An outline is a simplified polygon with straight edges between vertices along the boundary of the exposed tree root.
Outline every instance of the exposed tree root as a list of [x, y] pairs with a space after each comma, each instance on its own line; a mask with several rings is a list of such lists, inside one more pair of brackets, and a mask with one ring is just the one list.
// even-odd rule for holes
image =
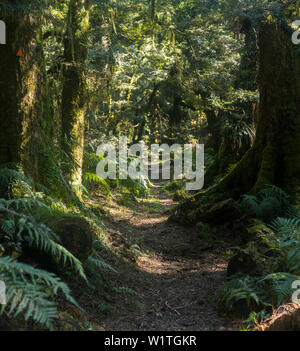
[[288, 304], [279, 307], [279, 308], [273, 315], [267, 323], [259, 326], [258, 329], [260, 331], [300, 331], [300, 304]]

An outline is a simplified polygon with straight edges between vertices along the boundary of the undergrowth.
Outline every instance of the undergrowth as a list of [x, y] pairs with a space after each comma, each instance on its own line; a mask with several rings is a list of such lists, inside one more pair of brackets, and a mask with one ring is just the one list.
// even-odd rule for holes
[[[273, 309], [286, 302], [290, 301], [295, 290], [293, 288], [293, 282], [300, 280], [300, 217], [296, 206], [291, 203], [288, 195], [282, 190], [274, 186], [261, 190], [256, 196], [243, 196], [243, 205], [250, 207], [251, 211], [259, 218], [265, 222], [260, 225], [266, 228], [267, 234], [263, 235], [258, 243], [254, 243], [257, 247], [257, 253], [256, 262], [261, 268], [260, 273], [246, 274], [238, 273], [228, 278], [227, 282], [219, 289], [217, 302], [220, 309], [230, 313], [246, 315], [244, 314], [250, 314], [248, 321], [256, 322], [262, 318], [266, 318], [271, 314]], [[263, 254], [258, 252], [262, 247], [268, 247]]]
[[0, 314], [5, 314], [9, 317], [23, 316], [26, 321], [31, 320], [44, 326], [48, 329], [53, 329], [53, 322], [57, 312], [57, 304], [54, 300], [58, 294], [63, 295], [65, 299], [72, 303], [80, 309], [73, 297], [69, 288], [56, 274], [38, 268], [34, 265], [24, 263], [22, 258], [30, 259], [30, 257], [24, 257], [23, 247], [31, 247], [42, 253], [46, 253], [51, 256], [57, 265], [65, 266], [65, 270], [72, 270], [78, 273], [87, 286], [91, 286], [87, 279], [85, 270], [90, 272], [94, 269], [98, 275], [107, 270], [115, 272], [114, 268], [105, 262], [95, 248], [84, 264], [65, 248], [61, 245], [59, 237], [44, 223], [50, 218], [59, 218], [68, 214], [79, 215], [83, 216], [97, 228], [101, 227], [101, 222], [91, 211], [85, 210], [83, 204], [79, 208], [74, 205], [73, 197], [69, 203], [53, 197], [48, 189], [37, 184], [18, 169], [0, 168], [0, 280], [4, 282], [6, 287], [6, 304], [1, 305]]

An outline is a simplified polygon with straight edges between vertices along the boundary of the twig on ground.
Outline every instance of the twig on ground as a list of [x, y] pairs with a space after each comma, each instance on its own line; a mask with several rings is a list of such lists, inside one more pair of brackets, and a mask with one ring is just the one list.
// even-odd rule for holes
[[168, 305], [168, 304], [167, 300], [165, 303], [166, 307], [170, 309], [170, 310], [174, 312], [178, 315], [181, 315], [177, 310]]

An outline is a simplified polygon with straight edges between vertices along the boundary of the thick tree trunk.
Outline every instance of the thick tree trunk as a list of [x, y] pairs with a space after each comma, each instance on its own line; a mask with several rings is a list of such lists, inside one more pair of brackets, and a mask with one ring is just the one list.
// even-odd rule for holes
[[[0, 45], [0, 119], [1, 123], [0, 134], [0, 164], [18, 164], [22, 166], [27, 174], [31, 175], [35, 180], [47, 185], [46, 169], [48, 164], [48, 158], [44, 150], [50, 137], [51, 127], [50, 105], [47, 90], [47, 83], [44, 65], [39, 23], [38, 19], [19, 10], [9, 10], [1, 12], [1, 18], [6, 24], [6, 30], [7, 36], [6, 45]], [[24, 56], [16, 56], [20, 48]], [[43, 75], [43, 95], [41, 89]]]
[[70, 0], [67, 24], [64, 45], [64, 59], [63, 82], [62, 105], [62, 144], [63, 150], [70, 156], [70, 161], [64, 170], [69, 182], [74, 185], [81, 185], [84, 140], [84, 128], [86, 108], [86, 93], [85, 76], [87, 57], [88, 53], [87, 44], [89, 24], [89, 0]]
[[260, 96], [259, 118], [256, 137], [253, 146], [233, 171], [216, 187], [219, 191], [231, 193], [234, 188], [241, 195], [250, 191], [254, 193], [269, 184], [274, 184], [288, 191], [296, 200], [300, 200], [300, 82], [294, 79], [300, 75], [300, 59], [289, 37], [282, 29], [279, 24], [273, 23], [261, 23], [259, 39], [260, 51], [259, 84]]
[[216, 185], [196, 195], [177, 210], [176, 216], [185, 216], [186, 211], [189, 211], [189, 218], [192, 223], [199, 205], [205, 196], [209, 199], [211, 195], [214, 200], [223, 200], [230, 197], [237, 198], [246, 193], [255, 193], [270, 184], [276, 185], [287, 191], [298, 204], [300, 204], [300, 81], [294, 78], [300, 76], [300, 57], [291, 43], [291, 39], [277, 23], [262, 23], [259, 36], [260, 53], [259, 72], [259, 80], [260, 100], [258, 124], [256, 137], [252, 147], [237, 165], [235, 169]]

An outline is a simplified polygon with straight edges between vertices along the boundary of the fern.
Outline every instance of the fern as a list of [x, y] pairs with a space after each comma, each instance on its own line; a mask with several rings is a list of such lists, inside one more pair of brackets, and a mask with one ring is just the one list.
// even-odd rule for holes
[[89, 263], [93, 265], [101, 270], [111, 271], [118, 274], [118, 271], [116, 270], [110, 265], [103, 260], [99, 255], [97, 255], [94, 257], [90, 256], [87, 261]]
[[300, 218], [276, 218], [269, 226], [274, 232], [276, 236], [277, 240], [277, 246], [283, 258], [285, 265], [286, 269], [289, 273], [300, 274]]
[[6, 168], [0, 168], [0, 184], [6, 186], [8, 186], [12, 183], [22, 183], [20, 184], [26, 183], [27, 185], [32, 187], [34, 184], [33, 180], [29, 177], [25, 176], [24, 174], [21, 170], [17, 170]]
[[56, 313], [56, 306], [52, 300], [52, 295], [57, 295], [60, 290], [63, 293], [66, 299], [77, 306], [75, 301], [70, 294], [70, 290], [66, 284], [53, 274], [16, 261], [9, 257], [0, 257], [0, 279], [7, 285], [6, 296], [7, 305], [1, 305], [0, 314], [5, 312], [9, 315], [14, 317], [22, 313], [27, 321], [30, 317], [36, 322], [46, 325], [47, 328], [52, 329], [52, 323]]
[[14, 170], [6, 169], [0, 169], [0, 183], [1, 189], [5, 194], [6, 192], [6, 196], [17, 196], [15, 197], [23, 196], [27, 196], [34, 197], [34, 192], [32, 191], [33, 181], [29, 178], [25, 177], [25, 175], [20, 172]]
[[259, 192], [259, 196], [260, 196], [265, 199], [270, 198], [276, 198], [280, 203], [285, 204], [289, 201], [289, 197], [285, 191], [278, 187], [273, 185], [269, 185], [267, 188], [263, 189]]
[[289, 200], [289, 196], [281, 189], [273, 185], [269, 185], [267, 188], [262, 190], [255, 195], [244, 195], [242, 198], [242, 203], [249, 207], [252, 212], [259, 218], [268, 223], [272, 221], [276, 217], [289, 214], [294, 215], [296, 210], [295, 206], [291, 204]]
[[104, 190], [105, 194], [110, 195], [111, 193], [109, 184], [103, 179], [98, 176], [97, 174], [93, 173], [86, 173], [84, 178], [91, 183], [95, 183], [101, 186], [101, 189]]
[[26, 242], [31, 246], [33, 246], [43, 251], [49, 252], [52, 256], [57, 258], [59, 261], [61, 258], [66, 265], [67, 260], [79, 273], [85, 280], [86, 278], [81, 262], [68, 251], [58, 243], [59, 239], [52, 230], [43, 224], [37, 223], [33, 216], [18, 212], [10, 207], [16, 207], [16, 204], [24, 206], [25, 209], [34, 203], [37, 207], [41, 202], [31, 200], [28, 203], [27, 199], [21, 199], [10, 201], [4, 199], [0, 199], [0, 213], [6, 214], [2, 222], [2, 230], [16, 241]]
[[257, 305], [263, 304], [259, 292], [257, 288], [257, 279], [249, 276], [244, 276], [240, 274], [235, 275], [218, 290], [217, 295], [217, 302], [219, 306], [230, 312], [232, 312], [237, 302], [238, 302], [244, 299], [248, 307], [252, 307], [253, 304]]
[[18, 199], [6, 200], [0, 199], [0, 206], [3, 206], [7, 208], [16, 208], [14, 209], [19, 210], [23, 209], [25, 210], [29, 209], [30, 210], [34, 208], [35, 207], [43, 207], [47, 209], [48, 209], [47, 205], [43, 203], [43, 202], [36, 199], [28, 198], [20, 198]]
[[130, 288], [126, 287], [117, 287], [119, 288], [114, 288], [115, 292], [119, 294], [128, 295], [130, 295], [138, 297], [142, 297], [143, 296], [134, 290]]
[[272, 297], [273, 296], [276, 300], [277, 306], [278, 306], [283, 302], [291, 299], [291, 297], [294, 291], [292, 287], [293, 282], [300, 279], [300, 277], [289, 273], [273, 273], [268, 275], [261, 280], [259, 281], [262, 283], [266, 282], [269, 283], [271, 290], [270, 292]]
[[[33, 179], [25, 175], [22, 170], [18, 169], [18, 170], [6, 168], [0, 168], [0, 187], [6, 188], [6, 189], [10, 190], [11, 195], [18, 197], [25, 196], [33, 198], [39, 198], [43, 193], [48, 194], [50, 190], [45, 186], [39, 183], [33, 181]], [[37, 192], [38, 189], [41, 192]]]
[[[61, 260], [64, 264], [68, 263], [87, 281], [81, 262], [59, 243], [60, 241], [56, 234], [48, 227], [44, 224], [38, 222], [36, 218], [40, 218], [40, 213], [51, 211], [44, 201], [46, 200], [53, 207], [53, 200], [43, 194], [35, 191], [36, 185], [31, 179], [27, 177], [20, 171], [3, 168], [0, 168], [0, 185], [8, 199], [0, 198], [0, 225], [3, 232], [13, 241], [19, 243], [25, 242], [29, 245], [49, 254], [57, 261]], [[40, 323], [51, 329], [53, 325], [53, 319], [56, 314], [56, 305], [52, 299], [59, 293], [63, 294], [67, 300], [76, 305], [75, 301], [70, 294], [68, 286], [60, 280], [57, 276], [53, 274], [16, 261], [9, 257], [0, 257], [0, 278], [7, 286], [6, 295], [7, 305], [3, 305], [0, 310], [0, 314], [5, 313], [10, 316], [14, 317], [20, 314], [24, 315], [25, 320], [32, 319], [36, 322]]]
[[300, 238], [300, 218], [282, 218], [280, 217], [275, 220], [268, 226], [273, 230], [280, 236], [284, 236]]

